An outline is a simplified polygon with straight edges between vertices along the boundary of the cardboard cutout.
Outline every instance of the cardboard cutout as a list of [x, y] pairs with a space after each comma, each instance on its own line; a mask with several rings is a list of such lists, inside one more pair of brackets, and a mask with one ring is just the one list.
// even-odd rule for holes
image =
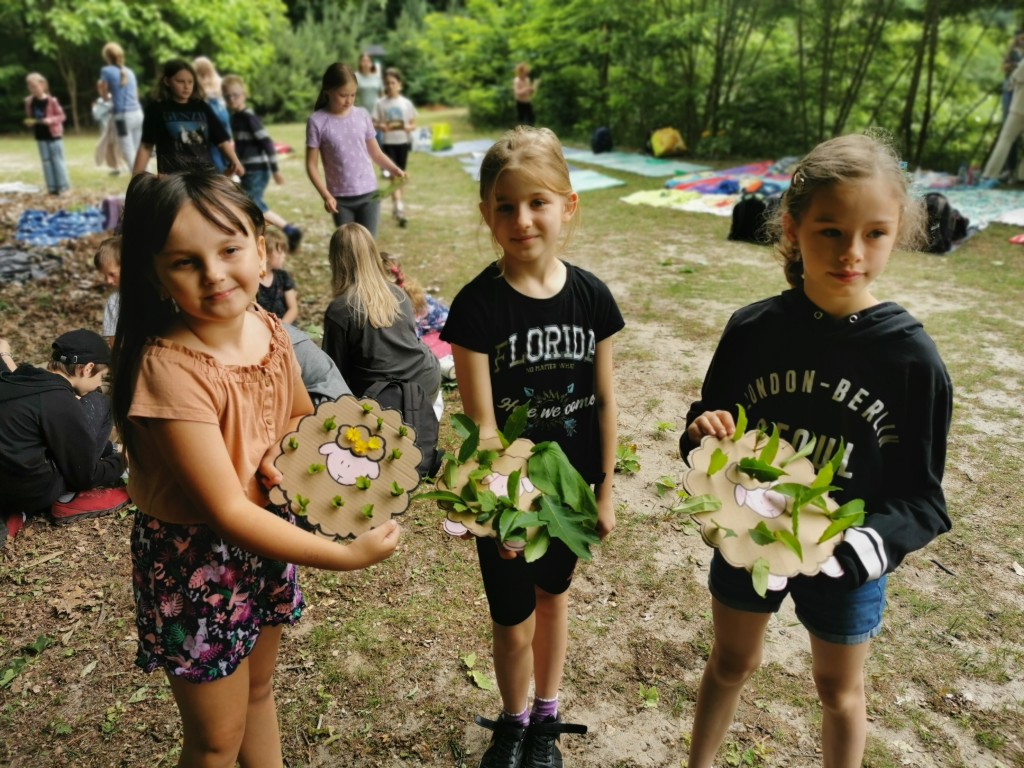
[[[500, 440], [497, 436], [480, 441], [480, 450], [495, 450], [500, 455], [491, 465], [491, 473], [475, 482], [477, 490], [489, 490], [498, 496], [508, 496], [508, 477], [516, 471], [520, 471], [519, 494], [516, 507], [523, 511], [529, 511], [541, 493], [529, 479], [527, 463], [535, 443], [525, 438], [519, 438], [502, 450]], [[443, 525], [445, 531], [454, 536], [459, 536], [469, 533], [479, 537], [496, 537], [498, 533], [492, 522], [478, 523], [473, 512], [458, 513], [449, 509]], [[477, 458], [472, 458], [457, 467], [454, 486], [450, 488], [445, 482], [444, 473], [439, 476], [437, 483], [438, 490], [460, 493], [470, 480], [470, 476], [481, 468]], [[517, 541], [509, 541], [504, 544], [509, 549], [521, 549], [526, 545]], [[527, 540], [536, 535], [537, 527], [527, 529]]]
[[[835, 547], [843, 538], [838, 533], [819, 544], [819, 539], [832, 522], [823, 510], [810, 503], [802, 505], [796, 537], [802, 550], [802, 560], [791, 547], [780, 541], [759, 545], [751, 533], [761, 522], [770, 531], [793, 531], [792, 497], [772, 490], [782, 483], [811, 486], [817, 474], [810, 460], [804, 457], [793, 459], [796, 450], [786, 441], [779, 440], [777, 453], [770, 464], [785, 473], [775, 481], [758, 480], [738, 467], [743, 458], [758, 458], [768, 440], [765, 434], [752, 429], [737, 441], [707, 435], [688, 457], [690, 468], [683, 477], [683, 487], [692, 496], [712, 495], [721, 502], [721, 509], [693, 514], [693, 519], [699, 523], [702, 537], [707, 544], [718, 549], [727, 562], [736, 567], [752, 570], [759, 559], [767, 560], [769, 568], [769, 588], [782, 588], [787, 578], [801, 574], [810, 576], [822, 571], [831, 576], [841, 575], [842, 569], [832, 555]], [[717, 448], [725, 455], [724, 466], [708, 475]], [[820, 497], [828, 511], [835, 511], [839, 505], [826, 494]]]
[[336, 401], [324, 402], [311, 414], [300, 421], [297, 431], [289, 434], [280, 443], [281, 452], [273, 463], [283, 476], [283, 481], [269, 493], [274, 504], [289, 504], [294, 514], [305, 517], [314, 532], [337, 540], [353, 538], [405, 511], [410, 501], [409, 493], [418, 486], [420, 479], [417, 466], [421, 458], [413, 428], [403, 422], [399, 410], [384, 409], [374, 400], [344, 395]]

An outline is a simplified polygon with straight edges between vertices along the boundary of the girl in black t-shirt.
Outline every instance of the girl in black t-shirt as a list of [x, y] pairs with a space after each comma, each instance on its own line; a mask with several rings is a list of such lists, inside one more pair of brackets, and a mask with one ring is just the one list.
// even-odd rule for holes
[[[499, 258], [457, 294], [441, 337], [451, 343], [465, 413], [479, 425], [481, 440], [496, 434], [516, 406], [529, 403], [529, 420], [524, 436], [536, 442], [554, 439], [587, 481], [594, 484], [599, 512], [597, 531], [603, 538], [616, 526], [611, 484], [617, 439], [611, 336], [623, 327], [622, 317], [607, 287], [589, 272], [562, 261], [559, 255], [575, 221], [578, 205], [558, 138], [549, 130], [522, 126], [506, 133], [486, 154], [480, 172], [480, 210], [499, 252]], [[477, 538], [477, 549], [493, 625], [495, 669], [504, 709], [496, 722], [477, 717], [477, 722], [495, 732], [480, 768], [514, 768], [520, 765], [562, 765], [556, 742], [562, 732], [585, 732], [586, 727], [562, 723], [558, 713], [558, 696], [568, 643], [568, 591], [577, 557], [557, 538], [545, 554], [530, 564], [490, 538]], [[530, 678], [536, 683], [532, 712], [527, 706]]]

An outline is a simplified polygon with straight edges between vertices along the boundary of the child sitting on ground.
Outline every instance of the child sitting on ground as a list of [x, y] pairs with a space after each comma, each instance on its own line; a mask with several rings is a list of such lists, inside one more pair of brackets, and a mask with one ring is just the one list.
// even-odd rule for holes
[[109, 399], [98, 390], [112, 354], [105, 340], [93, 331], [81, 329], [62, 334], [52, 345], [52, 357], [46, 370], [27, 364], [16, 366], [8, 343], [0, 339], [0, 462], [0, 516], [11, 530], [12, 518], [19, 527], [25, 516], [49, 508], [55, 524], [118, 510], [130, 501], [120, 480], [125, 470], [124, 458], [111, 444], [112, 417]]
[[266, 243], [267, 265], [261, 274], [257, 291], [257, 303], [266, 310], [276, 315], [285, 323], [294, 323], [298, 315], [297, 291], [293, 278], [283, 267], [288, 250], [288, 238], [281, 230], [268, 226], [264, 236]]
[[118, 320], [120, 295], [119, 290], [121, 265], [121, 238], [118, 234], [103, 240], [94, 256], [94, 265], [104, 279], [105, 284], [114, 288], [107, 300], [104, 311], [102, 333], [108, 343], [112, 342]]

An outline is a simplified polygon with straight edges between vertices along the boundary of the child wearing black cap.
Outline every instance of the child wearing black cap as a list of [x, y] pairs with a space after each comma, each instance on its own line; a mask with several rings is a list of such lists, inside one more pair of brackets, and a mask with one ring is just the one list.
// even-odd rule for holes
[[63, 334], [53, 343], [51, 359], [46, 370], [27, 364], [16, 366], [8, 343], [0, 339], [0, 520], [6, 524], [2, 538], [18, 529], [26, 516], [49, 508], [54, 522], [63, 524], [75, 518], [92, 516], [119, 509], [130, 501], [120, 481], [126, 467], [123, 457], [111, 444], [112, 417], [109, 399], [99, 391], [101, 380], [110, 362], [110, 350], [103, 338], [94, 332], [80, 329]]

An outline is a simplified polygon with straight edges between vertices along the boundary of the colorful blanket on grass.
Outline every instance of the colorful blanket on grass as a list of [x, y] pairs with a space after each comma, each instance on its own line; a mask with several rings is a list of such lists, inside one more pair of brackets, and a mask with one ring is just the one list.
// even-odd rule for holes
[[18, 223], [15, 236], [16, 241], [36, 246], [52, 246], [64, 240], [75, 239], [91, 233], [104, 231], [105, 219], [100, 209], [96, 207], [87, 207], [79, 210], [62, 210], [54, 212], [30, 209], [23, 211]]

